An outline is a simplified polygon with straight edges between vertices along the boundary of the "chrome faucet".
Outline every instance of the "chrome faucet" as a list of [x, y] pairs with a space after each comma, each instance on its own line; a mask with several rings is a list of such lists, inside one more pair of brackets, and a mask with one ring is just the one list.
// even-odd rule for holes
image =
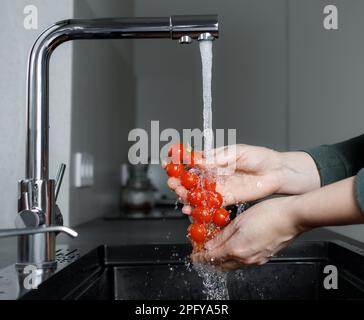
[[16, 226], [21, 229], [0, 230], [0, 237], [11, 236], [18, 236], [18, 260], [17, 265], [20, 269], [25, 266], [31, 264], [41, 268], [52, 268], [56, 265], [55, 256], [55, 237], [57, 232], [63, 232], [74, 237], [78, 234], [67, 227], [62, 227], [62, 216], [56, 204], [57, 197], [65, 167], [61, 165], [56, 181], [49, 178], [49, 96], [48, 92], [49, 72], [49, 62], [52, 52], [61, 44], [67, 41], [82, 39], [110, 39], [167, 38], [179, 40], [180, 43], [191, 43], [192, 39], [203, 40], [212, 40], [218, 37], [218, 19], [216, 15], [192, 15], [190, 16], [175, 16], [160, 18], [127, 18], [83, 19], [74, 19], [61, 21], [49, 27], [38, 37], [31, 49], [28, 62], [27, 89], [27, 130], [26, 153], [26, 177], [19, 182], [18, 211]]

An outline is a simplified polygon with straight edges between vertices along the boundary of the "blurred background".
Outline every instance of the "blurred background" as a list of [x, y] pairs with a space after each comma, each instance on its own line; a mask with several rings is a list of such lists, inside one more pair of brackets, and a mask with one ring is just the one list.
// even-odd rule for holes
[[[42, 30], [56, 21], [69, 18], [136, 16], [167, 16], [175, 14], [199, 14], [218, 13], [220, 26], [220, 38], [214, 42], [213, 85], [213, 128], [237, 128], [237, 143], [255, 144], [282, 150], [294, 150], [326, 143], [337, 142], [363, 133], [364, 102], [364, 41], [362, 41], [364, 2], [359, 0], [326, 1], [322, 0], [183, 0], [122, 0], [6, 0], [1, 2], [0, 19], [0, 151], [0, 198], [2, 205], [0, 227], [12, 227], [16, 211], [17, 181], [24, 176], [25, 143], [25, 116], [27, 56], [33, 42]], [[69, 164], [58, 202], [65, 217], [65, 224], [74, 226], [119, 209], [121, 184], [120, 169], [122, 164], [127, 162], [129, 130], [136, 127], [150, 129], [150, 120], [160, 120], [160, 130], [167, 128], [202, 128], [202, 91], [200, 54], [197, 43], [181, 47], [176, 41], [160, 40], [122, 41], [80, 41], [65, 44], [55, 51], [50, 68], [50, 172], [54, 177], [60, 161]], [[75, 153], [90, 155], [93, 165], [93, 183], [88, 187], [78, 188], [75, 184]], [[325, 30], [323, 26], [323, 8], [330, 3], [339, 8], [339, 30]], [[29, 5], [36, 6], [38, 15], [38, 29], [24, 29], [24, 8]], [[168, 197], [173, 196], [166, 190], [164, 173], [156, 166], [150, 170], [153, 185]], [[364, 241], [364, 226], [335, 228], [336, 232]]]

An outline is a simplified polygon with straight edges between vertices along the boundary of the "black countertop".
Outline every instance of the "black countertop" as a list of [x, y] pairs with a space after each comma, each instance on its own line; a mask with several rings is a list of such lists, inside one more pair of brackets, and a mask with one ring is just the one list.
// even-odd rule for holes
[[[57, 244], [62, 245], [68, 245], [74, 248], [79, 248], [83, 251], [87, 251], [103, 244], [111, 245], [156, 244], [164, 244], [187, 243], [186, 232], [189, 222], [186, 216], [181, 218], [141, 219], [111, 219], [106, 220], [102, 218], [96, 219], [84, 224], [78, 226], [74, 228], [79, 234], [78, 238], [72, 239], [64, 235], [57, 236]], [[298, 240], [319, 240], [323, 241], [332, 240], [341, 240], [358, 246], [364, 248], [364, 244], [325, 229], [315, 229], [300, 236]], [[16, 260], [16, 239], [12, 238], [0, 239], [0, 268], [13, 264]]]

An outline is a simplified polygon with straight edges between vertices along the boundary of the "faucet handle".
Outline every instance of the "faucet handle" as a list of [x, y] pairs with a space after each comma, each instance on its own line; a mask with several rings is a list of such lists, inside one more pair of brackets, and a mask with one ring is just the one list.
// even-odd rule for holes
[[39, 226], [45, 223], [45, 217], [44, 213], [40, 210], [38, 209], [26, 209], [19, 212], [19, 213], [16, 217], [15, 222], [15, 226], [18, 228], [34, 228]]
[[61, 163], [58, 170], [56, 178], [55, 189], [55, 200], [57, 200], [60, 189], [64, 175], [65, 170], [66, 168], [66, 164], [62, 163]]
[[2, 229], [0, 229], [0, 238], [12, 237], [16, 236], [29, 235], [41, 233], [58, 232], [62, 232], [70, 236], [71, 237], [76, 238], [79, 234], [74, 230], [68, 227], [62, 226], [47, 226], [47, 227], [25, 228]]

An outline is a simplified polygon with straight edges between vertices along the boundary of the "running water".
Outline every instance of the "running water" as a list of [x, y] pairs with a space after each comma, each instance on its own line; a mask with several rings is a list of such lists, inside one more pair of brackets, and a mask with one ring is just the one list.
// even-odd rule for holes
[[207, 159], [210, 154], [213, 147], [213, 142], [212, 119], [212, 96], [211, 91], [212, 69], [212, 41], [208, 40], [201, 40], [199, 42], [202, 65], [203, 92], [203, 118], [204, 140], [204, 154]]
[[[203, 40], [199, 42], [202, 65], [203, 95], [203, 119], [204, 141], [204, 154], [205, 158], [209, 158], [212, 154], [211, 154], [214, 144], [212, 125], [212, 92], [211, 88], [212, 76], [212, 41], [208, 40]], [[229, 297], [227, 286], [227, 273], [218, 271], [213, 266], [195, 264], [192, 268], [197, 272], [198, 276], [202, 279], [203, 289], [203, 293], [207, 300], [227, 300]]]
[[[228, 273], [219, 271], [212, 266], [199, 264], [192, 264], [190, 260], [186, 258], [185, 262], [185, 266], [188, 273], [194, 271], [201, 280], [202, 282], [202, 292], [205, 300], [229, 300], [229, 294], [227, 285]], [[188, 285], [187, 281], [185, 284]]]

